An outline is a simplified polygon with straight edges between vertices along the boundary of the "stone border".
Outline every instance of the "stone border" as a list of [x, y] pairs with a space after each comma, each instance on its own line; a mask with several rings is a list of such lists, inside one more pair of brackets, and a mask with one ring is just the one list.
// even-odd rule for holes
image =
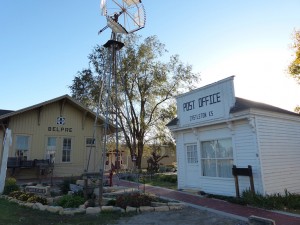
[[57, 213], [61, 215], [89, 214], [91, 215], [96, 214], [98, 214], [102, 212], [109, 212], [132, 213], [137, 213], [148, 212], [152, 211], [161, 212], [173, 210], [180, 210], [184, 208], [185, 204], [181, 203], [171, 202], [167, 203], [153, 202], [152, 201], [151, 206], [142, 206], [138, 208], [127, 206], [125, 211], [123, 208], [111, 206], [93, 207], [87, 207], [86, 209], [84, 205], [79, 206], [79, 208], [64, 208], [60, 206], [56, 206], [44, 205], [40, 203], [29, 203], [18, 200], [12, 197], [9, 197], [5, 195], [0, 195], [0, 198], [3, 198], [9, 201], [9, 202], [13, 202], [17, 203], [21, 206], [23, 206], [28, 207], [33, 209], [37, 209], [41, 211], [47, 211], [51, 213]]

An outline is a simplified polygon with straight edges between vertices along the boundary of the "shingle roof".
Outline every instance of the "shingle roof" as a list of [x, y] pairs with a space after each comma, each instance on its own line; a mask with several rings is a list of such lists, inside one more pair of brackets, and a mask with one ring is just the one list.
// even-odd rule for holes
[[6, 110], [0, 109], [0, 116], [6, 114], [13, 112], [12, 110]]
[[[300, 117], [300, 114], [293, 112], [277, 107], [263, 103], [253, 101], [237, 97], [236, 96], [236, 101], [234, 106], [230, 109], [230, 113], [234, 113], [239, 112], [245, 110], [253, 109], [257, 109], [272, 112], [282, 113], [284, 114], [298, 116]], [[166, 126], [172, 126], [177, 125], [177, 124], [179, 120], [177, 117], [173, 119], [168, 123], [167, 122]]]
[[273, 112], [281, 113], [291, 115], [295, 115], [300, 116], [299, 114], [277, 107], [263, 103], [252, 101], [245, 99], [237, 97], [236, 98], [236, 102], [234, 106], [230, 109], [230, 113], [234, 113], [245, 110], [251, 109], [258, 109]]

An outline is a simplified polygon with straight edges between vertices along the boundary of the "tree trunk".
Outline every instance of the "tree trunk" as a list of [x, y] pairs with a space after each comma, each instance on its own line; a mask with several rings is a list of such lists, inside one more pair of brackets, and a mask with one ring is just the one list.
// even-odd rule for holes
[[140, 169], [141, 169], [142, 159], [143, 154], [143, 150], [144, 146], [143, 141], [139, 140], [138, 141], [138, 147], [137, 151], [138, 149], [137, 162], [137, 168]]

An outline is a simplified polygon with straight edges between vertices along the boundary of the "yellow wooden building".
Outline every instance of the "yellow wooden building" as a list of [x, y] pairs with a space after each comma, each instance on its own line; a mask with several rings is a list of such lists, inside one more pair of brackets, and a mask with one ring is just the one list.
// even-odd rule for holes
[[[60, 97], [38, 104], [16, 111], [0, 110], [0, 142], [2, 143], [4, 138], [6, 127], [12, 130], [12, 144], [9, 150], [8, 166], [7, 175], [16, 177], [18, 179], [34, 178], [42, 172], [46, 172], [40, 170], [45, 163], [51, 165], [51, 169], [53, 177], [79, 176], [86, 170], [89, 172], [99, 172], [103, 139], [104, 123], [104, 118], [99, 116], [95, 127], [94, 125], [96, 114], [69, 96], [65, 95]], [[3, 146], [0, 144], [0, 159], [2, 158]], [[110, 124], [109, 130], [114, 133], [114, 126]], [[95, 129], [95, 139], [93, 139], [94, 127]]]

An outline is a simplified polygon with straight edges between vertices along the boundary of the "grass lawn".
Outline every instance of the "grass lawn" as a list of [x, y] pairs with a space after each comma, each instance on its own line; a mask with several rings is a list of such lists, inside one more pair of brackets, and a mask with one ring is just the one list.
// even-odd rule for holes
[[145, 184], [143, 183], [155, 186], [158, 186], [175, 190], [177, 190], [177, 175], [167, 175], [157, 174], [152, 177], [148, 176], [144, 177], [141, 179], [140, 178], [140, 183]]
[[54, 225], [61, 224], [68, 225], [66, 224], [79, 225], [96, 225], [112, 224], [116, 221], [121, 217], [127, 215], [115, 212], [111, 213], [103, 213], [96, 215], [76, 214], [75, 216], [71, 216], [61, 215], [43, 211], [36, 210], [18, 205], [17, 203], [8, 202], [8, 201], [4, 199], [0, 199], [0, 225]]

